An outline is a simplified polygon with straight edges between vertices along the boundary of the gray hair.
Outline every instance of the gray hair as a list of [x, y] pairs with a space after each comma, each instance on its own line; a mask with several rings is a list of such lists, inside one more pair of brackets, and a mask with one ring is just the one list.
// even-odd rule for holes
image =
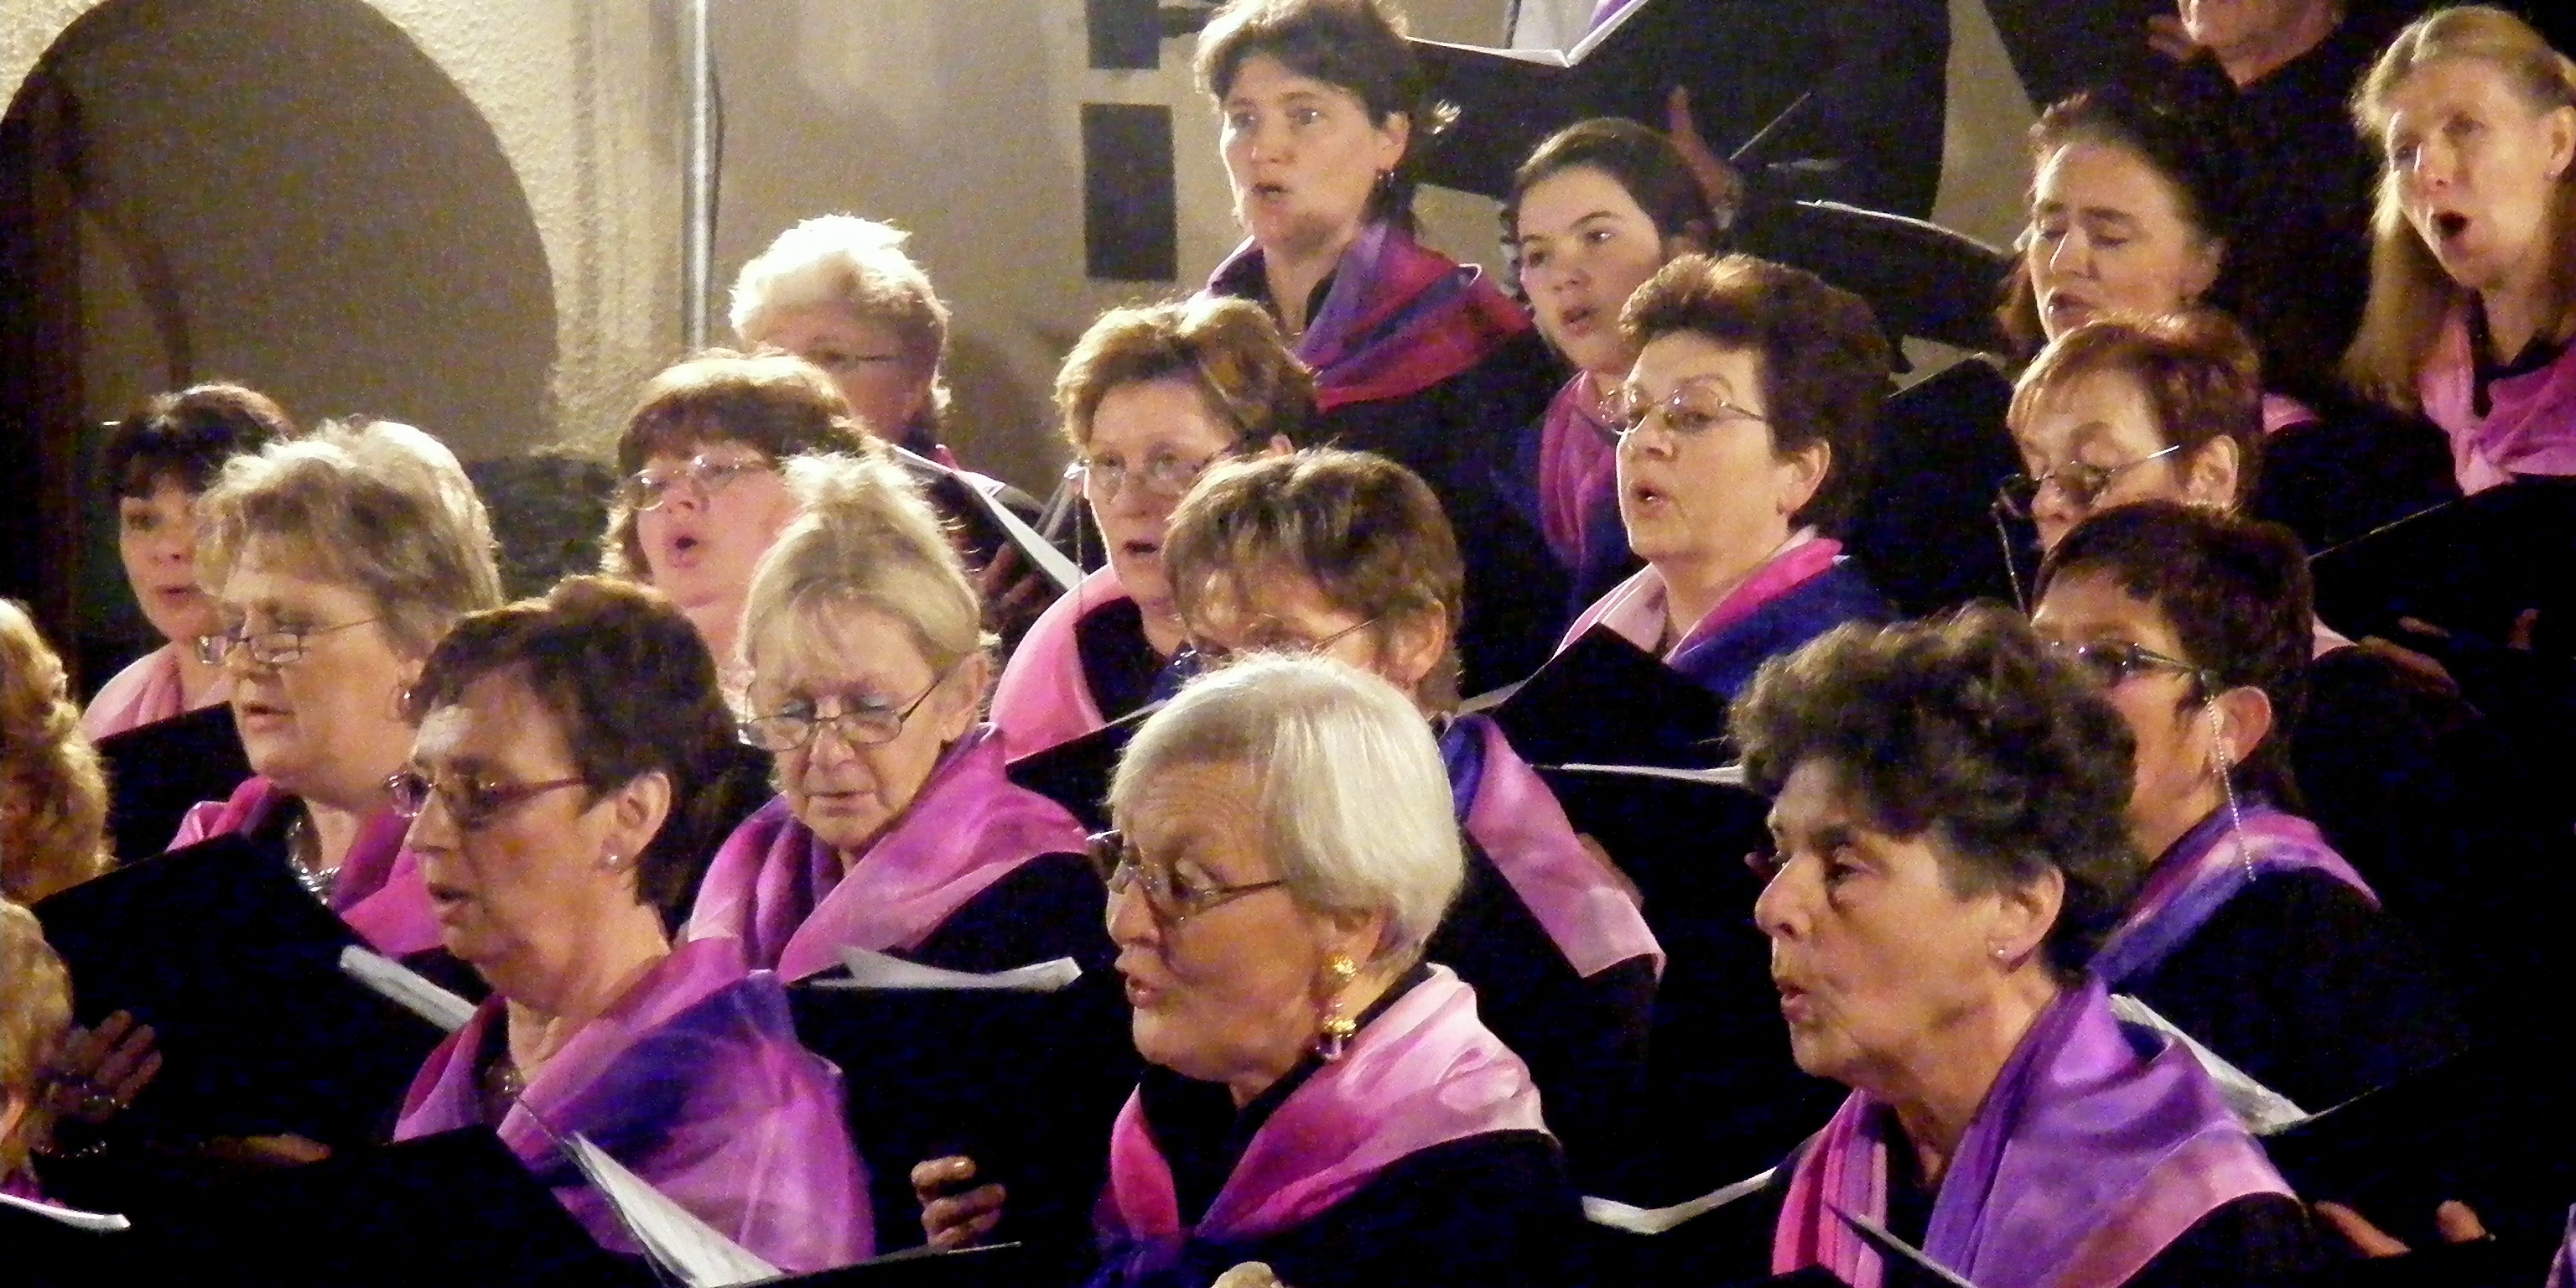
[[1122, 815], [1152, 778], [1182, 764], [1232, 764], [1248, 776], [1265, 846], [1293, 898], [1305, 909], [1329, 913], [1384, 912], [1389, 927], [1375, 959], [1408, 963], [1419, 956], [1464, 880], [1464, 859], [1445, 766], [1428, 724], [1411, 700], [1382, 679], [1334, 659], [1297, 655], [1254, 655], [1197, 680], [1142, 725], [1119, 763], [1109, 794], [1112, 812]]
[[[894, 331], [910, 368], [933, 384], [929, 413], [935, 425], [945, 414], [950, 395], [942, 376], [951, 317], [923, 268], [904, 250], [910, 234], [891, 225], [844, 213], [806, 219], [785, 231], [742, 269], [733, 284], [729, 320], [737, 337], [748, 344], [763, 343], [773, 312], [818, 305], [838, 305], [869, 321], [882, 322]], [[905, 426], [875, 426], [877, 432], [897, 437]]]
[[488, 514], [454, 454], [434, 437], [415, 427], [388, 421], [325, 422], [304, 439], [275, 442], [257, 454], [234, 457], [199, 501], [198, 579], [210, 592], [219, 591], [249, 547], [275, 542], [292, 565], [308, 575], [352, 586], [372, 600], [397, 651], [423, 658], [459, 617], [501, 604], [501, 586]]
[[905, 471], [881, 453], [863, 457], [822, 453], [791, 458], [785, 475], [803, 510], [761, 559], [747, 592], [743, 652], [756, 672], [791, 667], [838, 644], [815, 637], [813, 610], [828, 603], [858, 604], [884, 612], [904, 624], [923, 656], [941, 675], [990, 644], [981, 627], [981, 599], [939, 520]]

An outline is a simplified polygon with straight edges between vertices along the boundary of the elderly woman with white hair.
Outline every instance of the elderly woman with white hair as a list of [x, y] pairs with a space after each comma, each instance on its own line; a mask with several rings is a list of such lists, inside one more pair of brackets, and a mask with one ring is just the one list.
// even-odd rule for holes
[[911, 455], [906, 464], [958, 537], [962, 553], [994, 602], [997, 629], [1014, 640], [1053, 596], [1026, 561], [1016, 556], [996, 564], [1008, 547], [1008, 536], [986, 508], [993, 501], [1034, 522], [1040, 508], [1030, 496], [993, 477], [965, 470], [942, 437], [952, 399], [944, 374], [951, 315], [922, 267], [904, 249], [910, 233], [884, 223], [843, 213], [807, 219], [785, 231], [740, 271], [733, 288], [730, 323], [742, 344], [791, 352], [822, 370], [839, 389], [867, 432]]
[[[1385, 682], [1329, 657], [1249, 658], [1193, 683], [1139, 729], [1112, 781], [1112, 830], [1093, 839], [1112, 892], [1109, 923], [1133, 1012], [1134, 1045], [1151, 1065], [1111, 1134], [1109, 1187], [1099, 1210], [1104, 1257], [1095, 1284], [1205, 1286], [1239, 1263], [1265, 1262], [1281, 1282], [1299, 1285], [1553, 1284], [1571, 1280], [1564, 1256], [1580, 1215], [1527, 1069], [1478, 1019], [1473, 990], [1420, 955], [1463, 878], [1460, 844], [1438, 746], [1411, 700]], [[951, 1158], [915, 1169], [934, 1244], [962, 1246], [989, 1231], [1006, 1199], [996, 1186], [943, 1198], [971, 1165]]]

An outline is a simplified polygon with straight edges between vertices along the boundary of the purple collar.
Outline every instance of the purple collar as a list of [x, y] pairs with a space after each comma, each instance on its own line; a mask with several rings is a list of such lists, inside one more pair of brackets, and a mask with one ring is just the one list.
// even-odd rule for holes
[[2353, 888], [2375, 905], [2377, 898], [2363, 878], [2329, 846], [2313, 823], [2256, 801], [2241, 806], [2242, 832], [2235, 829], [2228, 809], [2223, 805], [2179, 839], [2151, 868], [2124, 921], [2092, 959], [2091, 970], [2114, 991], [2126, 991], [2136, 981], [2152, 973], [2196, 934], [2226, 903], [2263, 876], [2319, 871]]
[[1510, 745], [1500, 726], [1484, 715], [1468, 715], [1453, 722], [1441, 741], [1453, 782], [1453, 804], [1463, 826], [1578, 974], [1585, 978], [1639, 956], [1652, 957], [1659, 976], [1666, 958], [1632, 892], [1614, 880], [1605, 863], [1585, 848], [1551, 789]]

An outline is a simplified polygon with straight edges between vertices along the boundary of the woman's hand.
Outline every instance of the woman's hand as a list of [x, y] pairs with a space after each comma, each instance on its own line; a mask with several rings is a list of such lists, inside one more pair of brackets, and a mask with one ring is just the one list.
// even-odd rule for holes
[[1667, 99], [1667, 135], [1689, 169], [1716, 216], [1719, 227], [1708, 231], [1711, 237], [1731, 226], [1744, 201], [1745, 183], [1736, 168], [1712, 148], [1698, 130], [1689, 103], [1688, 89], [1675, 85]]
[[[2362, 1256], [2375, 1259], [2409, 1255], [2412, 1248], [2381, 1230], [2349, 1206], [2333, 1202], [2318, 1202], [2312, 1209], [2340, 1234]], [[2447, 1200], [2435, 1210], [2436, 1227], [2443, 1241], [2450, 1244], [2478, 1242], [2491, 1237], [2476, 1214], [2467, 1204]]]
[[1218, 1276], [1211, 1284], [1210, 1288], [1285, 1288], [1269, 1265], [1259, 1262], [1240, 1263]]
[[104, 1124], [132, 1103], [162, 1068], [162, 1057], [155, 1047], [155, 1032], [125, 1011], [117, 1011], [93, 1030], [72, 1025], [59, 1037], [47, 1063], [50, 1076], [49, 1104], [58, 1114], [94, 1126]]
[[1002, 1218], [1007, 1192], [1001, 1184], [989, 1184], [959, 1192], [978, 1175], [975, 1161], [961, 1156], [951, 1156], [917, 1163], [911, 1171], [911, 1182], [922, 1209], [923, 1228], [931, 1247], [949, 1251], [974, 1245], [989, 1237]]
[[329, 1159], [332, 1152], [328, 1146], [294, 1134], [244, 1137], [220, 1137], [207, 1140], [204, 1155], [220, 1161], [259, 1169], [278, 1169], [308, 1165]]

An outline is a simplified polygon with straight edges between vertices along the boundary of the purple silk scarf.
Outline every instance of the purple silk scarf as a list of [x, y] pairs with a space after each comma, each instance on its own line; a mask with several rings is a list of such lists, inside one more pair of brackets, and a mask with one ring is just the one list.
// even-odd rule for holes
[[[874, 1250], [865, 1172], [844, 1125], [838, 1073], [799, 1044], [776, 976], [746, 972], [738, 942], [717, 938], [681, 944], [549, 1060], [497, 1127], [500, 1138], [604, 1248], [626, 1253], [639, 1251], [617, 1214], [562, 1153], [545, 1130], [581, 1134], [721, 1234], [782, 1269], [805, 1273], [863, 1261]], [[493, 1025], [505, 1023], [506, 999], [495, 995], [433, 1053], [409, 1090], [393, 1136], [402, 1141], [484, 1122], [478, 1065]]]
[[1551, 401], [1542, 424], [1538, 466], [1540, 513], [1543, 531], [1560, 566], [1570, 570], [1586, 569], [1600, 553], [1590, 547], [1604, 510], [1617, 510], [1615, 434], [1594, 415], [1589, 376], [1580, 372]]
[[1649, 564], [1579, 615], [1557, 646], [1561, 653], [1595, 625], [1602, 624], [1720, 696], [1731, 698], [1767, 657], [1794, 649], [1848, 619], [1880, 620], [1890, 615], [1887, 605], [1841, 557], [1841, 544], [1807, 529], [1797, 533], [1698, 622], [1668, 651], [1660, 647], [1670, 621], [1666, 587], [1660, 573]]
[[2568, 1233], [2552, 1265], [2546, 1288], [2576, 1288], [2576, 1209], [2570, 1209]]
[[[1461, 265], [1425, 247], [1392, 222], [1370, 223], [1343, 253], [1326, 296], [1297, 345], [1297, 356], [1316, 373], [1318, 407], [1326, 413], [1347, 405], [1406, 397], [1472, 369], [1503, 343], [1531, 329], [1528, 316], [1472, 265]], [[1207, 288], [1210, 294], [1257, 298], [1267, 291], [1261, 249], [1248, 239], [1215, 269]]]
[[2483, 416], [2476, 411], [2477, 381], [2467, 305], [2450, 314], [2418, 380], [2425, 414], [2443, 428], [2450, 440], [2457, 479], [2465, 494], [2505, 484], [2518, 475], [2576, 476], [2576, 344], [2541, 370], [2490, 381], [2486, 389], [2490, 409]]
[[1105, 564], [1044, 610], [1013, 652], [995, 688], [990, 711], [990, 722], [1001, 729], [1011, 759], [1032, 754], [1096, 731], [1106, 724], [1085, 672], [1075, 630], [1082, 617], [1114, 602], [1130, 598], [1110, 565]]
[[[2253, 1138], [2237, 1123], [2189, 1051], [2150, 1035], [2122, 1030], [2098, 981], [2089, 981], [2045, 1009], [2003, 1067], [1950, 1161], [1921, 1248], [1930, 1258], [1985, 1288], [2112, 1288], [2127, 1281], [2209, 1212], [2246, 1196], [2291, 1193]], [[1866, 1093], [1855, 1092], [1801, 1154], [1790, 1182], [1772, 1249], [1775, 1275], [1821, 1265], [1855, 1288], [1880, 1288], [1884, 1262], [1828, 1205], [1884, 1222], [1887, 1212], [1887, 1150], [1911, 1147], [1895, 1129], [1893, 1112]]]
[[[438, 948], [442, 942], [439, 927], [415, 858], [404, 844], [410, 825], [388, 806], [367, 818], [344, 858], [328, 904], [379, 953], [396, 959]], [[268, 826], [277, 810], [295, 802], [295, 796], [262, 775], [246, 780], [226, 802], [202, 802], [186, 812], [169, 848], [176, 849], [217, 836], [254, 833]]]
[[1659, 977], [1666, 959], [1634, 896], [1582, 843], [1551, 789], [1510, 745], [1500, 726], [1484, 715], [1468, 715], [1454, 722], [1443, 738], [1444, 758], [1451, 769], [1454, 808], [1468, 835], [1472, 837], [1581, 978], [1640, 956], [1652, 957]]
[[1040, 854], [1083, 852], [1086, 832], [1062, 805], [1008, 781], [999, 731], [988, 725], [976, 729], [949, 751], [900, 817], [844, 875], [840, 857], [793, 817], [784, 796], [772, 800], [737, 829], [719, 850], [704, 882], [686, 932], [689, 938], [730, 937], [741, 941], [750, 964], [773, 968], [790, 983], [838, 967], [844, 946], [899, 953], [915, 949], [971, 899]]
[[1544, 1131], [1538, 1092], [1523, 1063], [1478, 1021], [1472, 990], [1446, 968], [1434, 965], [1428, 978], [1398, 999], [1354, 1037], [1341, 1060], [1324, 1066], [1288, 1096], [1258, 1131], [1197, 1226], [1183, 1227], [1172, 1173], [1148, 1129], [1140, 1102], [1132, 1094], [1112, 1130], [1109, 1184], [1099, 1213], [1108, 1250], [1099, 1283], [1133, 1282], [1175, 1262], [1192, 1238], [1224, 1243], [1255, 1241], [1303, 1225], [1359, 1190], [1389, 1166], [1425, 1149], [1478, 1135], [1511, 1131]]
[[2185, 834], [2153, 865], [2125, 920], [2093, 958], [2090, 969], [2115, 992], [2152, 973], [2206, 924], [2230, 900], [2262, 876], [2318, 871], [2346, 884], [2376, 905], [2379, 900], [2366, 882], [2324, 839], [2313, 823], [2258, 802], [2246, 802], [2240, 810], [2244, 830], [2234, 828], [2229, 810], [2223, 805]]

